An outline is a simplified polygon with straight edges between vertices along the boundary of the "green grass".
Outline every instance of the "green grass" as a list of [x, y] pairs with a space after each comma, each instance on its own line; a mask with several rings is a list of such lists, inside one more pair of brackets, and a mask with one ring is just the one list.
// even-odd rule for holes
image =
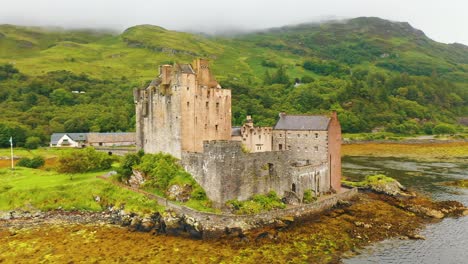
[[[41, 156], [45, 158], [48, 158], [57, 157], [61, 154], [66, 152], [73, 151], [73, 149], [67, 148], [53, 148], [43, 147], [45, 148], [40, 148], [32, 150], [27, 149], [23, 148], [15, 148], [13, 149], [14, 153], [14, 156], [25, 157], [32, 158], [30, 157], [37, 156]], [[10, 148], [0, 148], [0, 157], [10, 157], [11, 153], [10, 152]]]
[[[140, 213], [147, 213], [164, 210], [162, 206], [140, 194], [118, 187], [102, 179], [95, 177], [106, 172], [96, 172], [70, 175], [62, 174], [55, 172], [24, 168], [16, 168], [15, 170], [5, 169], [0, 169], [0, 210], [13, 210], [19, 208], [24, 208], [33, 207], [44, 211], [58, 209], [68, 210], [101, 211], [105, 209], [106, 205], [125, 206], [125, 210]], [[95, 196], [99, 196], [101, 200], [99, 203], [95, 201]]]
[[376, 175], [372, 175], [366, 176], [365, 180], [357, 182], [342, 180], [342, 183], [348, 186], [355, 187], [363, 188], [394, 182], [397, 180], [382, 174], [378, 174]]

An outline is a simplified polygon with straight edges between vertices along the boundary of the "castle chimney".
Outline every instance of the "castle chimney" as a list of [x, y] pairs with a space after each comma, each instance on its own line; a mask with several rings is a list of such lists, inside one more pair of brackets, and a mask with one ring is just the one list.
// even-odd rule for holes
[[337, 111], [334, 110], [333, 112], [332, 110], [331, 119], [337, 119]]
[[171, 65], [161, 65], [159, 68], [161, 80], [162, 84], [165, 85], [170, 84], [171, 79], [172, 67]]
[[246, 116], [246, 121], [245, 125], [251, 127], [253, 127], [253, 120], [251, 116], [249, 115]]

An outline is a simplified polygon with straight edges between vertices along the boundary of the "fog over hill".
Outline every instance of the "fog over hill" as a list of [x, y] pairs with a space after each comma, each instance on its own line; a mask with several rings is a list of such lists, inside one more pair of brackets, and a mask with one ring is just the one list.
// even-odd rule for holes
[[209, 33], [219, 33], [257, 30], [299, 23], [366, 16], [376, 16], [395, 21], [407, 21], [412, 25], [425, 31], [429, 37], [441, 42], [448, 43], [458, 42], [468, 44], [468, 33], [464, 28], [468, 23], [466, 12], [468, 8], [468, 2], [464, 0], [448, 0], [444, 1], [422, 0], [331, 0], [327, 1], [303, 0], [282, 1], [260, 0], [255, 1], [247, 0], [228, 1], [208, 0], [151, 1], [143, 0], [124, 1], [106, 0], [71, 0], [67, 1], [45, 0], [40, 1], [30, 0], [16, 0], [3, 4], [0, 10], [0, 23], [8, 23], [20, 25], [37, 25], [56, 26], [68, 28], [108, 28], [122, 30], [136, 24], [154, 24], [173, 30]]

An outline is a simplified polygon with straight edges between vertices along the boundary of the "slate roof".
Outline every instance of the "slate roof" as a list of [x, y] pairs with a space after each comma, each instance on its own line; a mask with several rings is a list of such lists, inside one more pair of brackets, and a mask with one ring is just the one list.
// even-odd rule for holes
[[53, 133], [51, 136], [51, 144], [57, 144], [60, 139], [61, 138], [65, 135], [68, 135], [72, 140], [77, 141], [86, 141], [87, 139], [87, 133]]
[[239, 136], [243, 135], [241, 133], [241, 127], [232, 127], [231, 134], [231, 136]]
[[280, 118], [276, 124], [273, 129], [276, 130], [307, 130], [324, 131], [328, 130], [328, 126], [330, 121], [330, 118], [326, 116], [304, 115], [292, 115], [280, 114]]
[[189, 64], [179, 64], [177, 65], [181, 72], [184, 73], [195, 74], [194, 70], [193, 70], [191, 65]]
[[106, 133], [88, 133], [87, 135], [87, 139], [88, 143], [108, 143], [129, 142], [136, 142], [136, 133], [134, 132], [110, 132]]

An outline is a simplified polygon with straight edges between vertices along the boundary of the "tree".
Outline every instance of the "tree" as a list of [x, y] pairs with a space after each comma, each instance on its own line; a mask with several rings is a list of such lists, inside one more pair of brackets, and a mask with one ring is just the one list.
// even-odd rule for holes
[[41, 139], [38, 137], [32, 136], [27, 138], [24, 146], [28, 149], [36, 149], [40, 146], [41, 142]]
[[456, 132], [456, 130], [454, 126], [453, 125], [441, 123], [441, 124], [436, 125], [433, 129], [433, 134], [438, 134], [436, 135], [445, 134], [455, 134]]
[[66, 90], [62, 88], [61, 88], [54, 90], [50, 95], [51, 100], [54, 104], [59, 105], [72, 105], [74, 100], [73, 99], [73, 94], [69, 91]]

